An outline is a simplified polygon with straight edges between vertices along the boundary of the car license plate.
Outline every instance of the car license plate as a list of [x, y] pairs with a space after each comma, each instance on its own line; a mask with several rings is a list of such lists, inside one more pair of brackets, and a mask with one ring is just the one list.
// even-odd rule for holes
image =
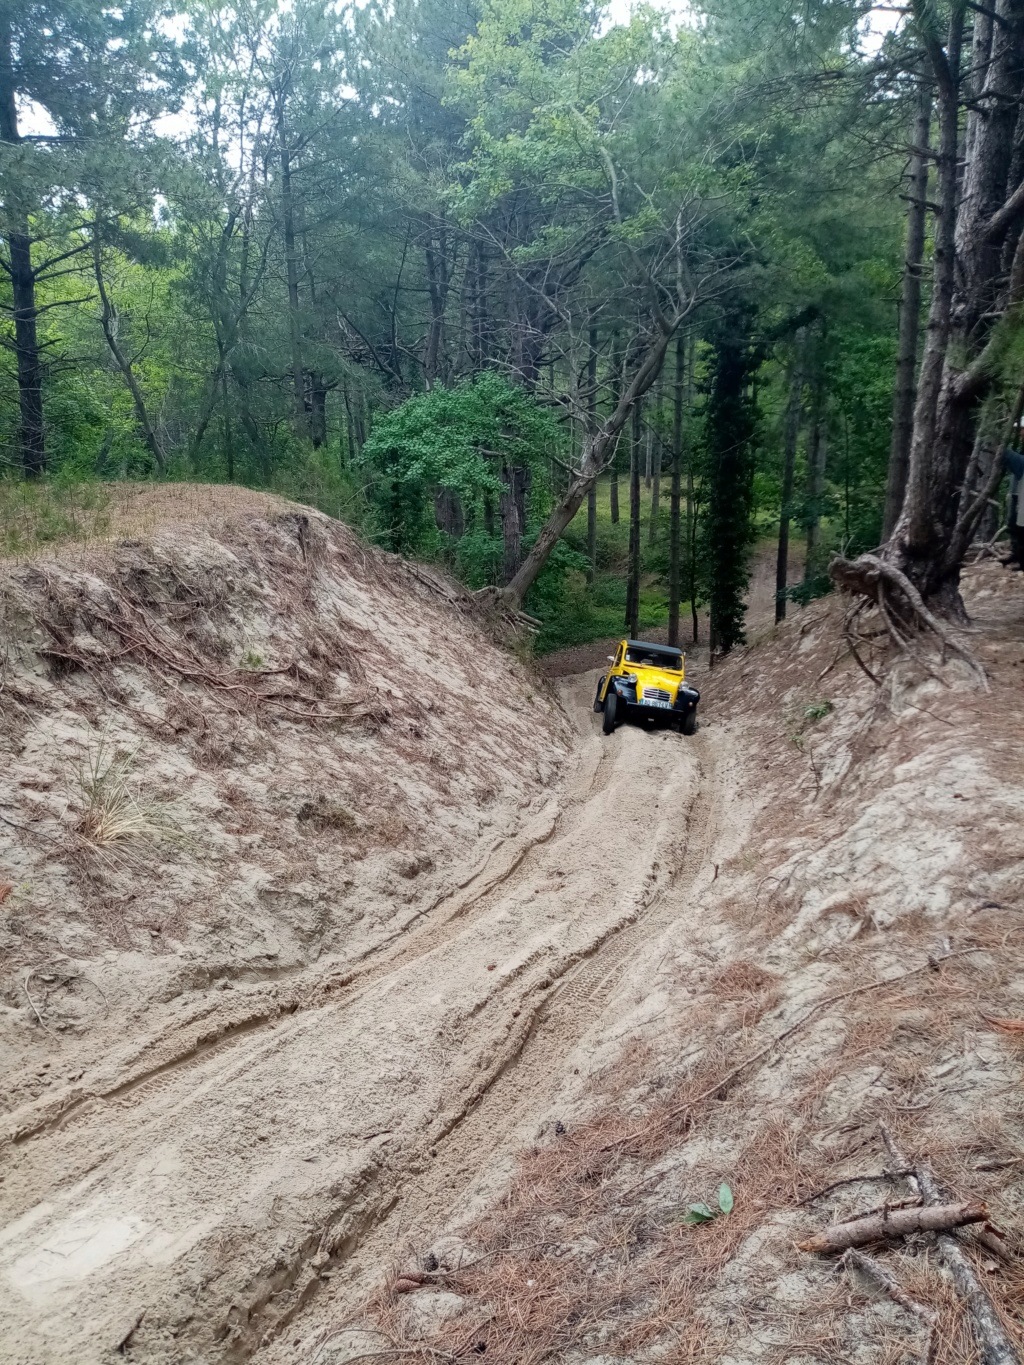
[[651, 699], [645, 699], [645, 705], [652, 707], [656, 707], [666, 709], [671, 709], [671, 703], [667, 701]]

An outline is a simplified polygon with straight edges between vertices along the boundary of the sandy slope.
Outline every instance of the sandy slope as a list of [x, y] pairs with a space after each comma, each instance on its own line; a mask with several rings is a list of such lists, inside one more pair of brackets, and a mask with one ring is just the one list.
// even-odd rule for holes
[[100, 1360], [145, 1312], [132, 1338], [133, 1360], [240, 1359], [296, 1309], [324, 1272], [344, 1263], [347, 1293], [410, 1224], [436, 1215], [492, 1157], [515, 1150], [517, 1124], [544, 1111], [560, 1065], [589, 1027], [629, 962], [639, 934], [650, 933], [704, 866], [717, 830], [713, 742], [625, 728], [612, 746], [601, 741], [586, 679], [566, 692], [582, 741], [573, 773], [521, 834], [493, 852], [469, 883], [399, 941], [343, 975], [330, 965], [310, 970], [285, 990], [222, 994], [206, 1022], [221, 1041], [181, 1055], [154, 1039], [149, 1071], [112, 1069], [105, 1102], [84, 1104], [20, 1139], [3, 1193], [9, 1221], [0, 1238], [0, 1270], [10, 1290], [1, 1313], [5, 1361]]

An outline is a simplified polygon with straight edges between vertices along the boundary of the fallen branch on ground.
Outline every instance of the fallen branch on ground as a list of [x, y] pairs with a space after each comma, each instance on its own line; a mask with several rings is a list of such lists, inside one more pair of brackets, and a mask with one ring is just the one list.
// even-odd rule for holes
[[819, 1190], [813, 1192], [798, 1200], [796, 1206], [800, 1207], [816, 1201], [840, 1188], [859, 1183], [881, 1183], [912, 1175], [913, 1168], [898, 1171], [871, 1173], [849, 1177], [835, 1181]]
[[[936, 1240], [941, 1261], [949, 1273], [958, 1292], [965, 1303], [975, 1339], [981, 1353], [981, 1365], [1021, 1365], [1020, 1356], [1011, 1342], [992, 1302], [985, 1291], [963, 1249], [951, 1233], [939, 1233]], [[938, 1185], [927, 1163], [921, 1162], [915, 1166], [915, 1175], [908, 1180], [929, 1204], [939, 1203], [941, 1196]], [[886, 1125], [882, 1123], [879, 1128], [894, 1165], [902, 1169], [909, 1164], [893, 1138]]]
[[934, 1328], [937, 1321], [937, 1315], [935, 1311], [912, 1298], [889, 1271], [875, 1259], [851, 1247], [844, 1254], [839, 1263], [846, 1268], [852, 1266], [874, 1282], [899, 1305], [918, 1318], [930, 1328]]
[[799, 1250], [827, 1254], [909, 1235], [916, 1232], [937, 1232], [985, 1221], [989, 1214], [984, 1202], [965, 1202], [883, 1210], [879, 1213], [830, 1226], [813, 1238], [796, 1244]]

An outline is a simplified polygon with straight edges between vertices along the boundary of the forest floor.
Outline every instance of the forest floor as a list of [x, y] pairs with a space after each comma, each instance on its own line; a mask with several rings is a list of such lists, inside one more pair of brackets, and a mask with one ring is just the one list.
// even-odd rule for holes
[[[880, 1123], [960, 1197], [983, 1197], [1010, 1241], [1006, 1259], [962, 1239], [1014, 1340], [1024, 1342], [1019, 1245], [1021, 1190], [1022, 885], [1024, 582], [991, 563], [970, 572], [969, 595], [989, 692], [949, 668], [942, 682], [893, 666], [880, 692], [839, 648], [838, 604], [818, 602], [711, 672], [691, 659], [705, 718], [693, 739], [628, 724], [606, 739], [591, 708], [595, 672], [560, 677], [553, 694], [479, 634], [455, 586], [364, 547], [337, 525], [281, 504], [151, 536], [70, 568], [57, 558], [4, 571], [5, 741], [13, 755], [0, 786], [5, 1094], [9, 1095], [0, 1187], [0, 1359], [7, 1365], [127, 1359], [149, 1365], [252, 1360], [264, 1365], [405, 1361], [902, 1361], [924, 1354], [921, 1320], [867, 1284], [793, 1245], [843, 1213], [909, 1194], [885, 1169]], [[922, 1237], [897, 1242], [881, 1259], [936, 1319], [933, 1360], [977, 1360], [963, 1309]], [[100, 741], [132, 758], [119, 783], [144, 822], [120, 840], [98, 840], [96, 749]], [[697, 1227], [684, 1222], [689, 1204], [715, 1201], [725, 1183], [734, 1207]]]

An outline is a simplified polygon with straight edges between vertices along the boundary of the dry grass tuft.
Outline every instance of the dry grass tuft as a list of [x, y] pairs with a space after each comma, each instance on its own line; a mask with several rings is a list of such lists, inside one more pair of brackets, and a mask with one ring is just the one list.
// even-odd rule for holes
[[153, 800], [141, 800], [132, 787], [130, 780], [135, 761], [135, 753], [112, 753], [103, 739], [97, 748], [89, 753], [77, 769], [74, 783], [73, 804], [79, 808], [73, 828], [80, 837], [99, 851], [137, 839], [166, 837], [176, 832], [167, 805]]

